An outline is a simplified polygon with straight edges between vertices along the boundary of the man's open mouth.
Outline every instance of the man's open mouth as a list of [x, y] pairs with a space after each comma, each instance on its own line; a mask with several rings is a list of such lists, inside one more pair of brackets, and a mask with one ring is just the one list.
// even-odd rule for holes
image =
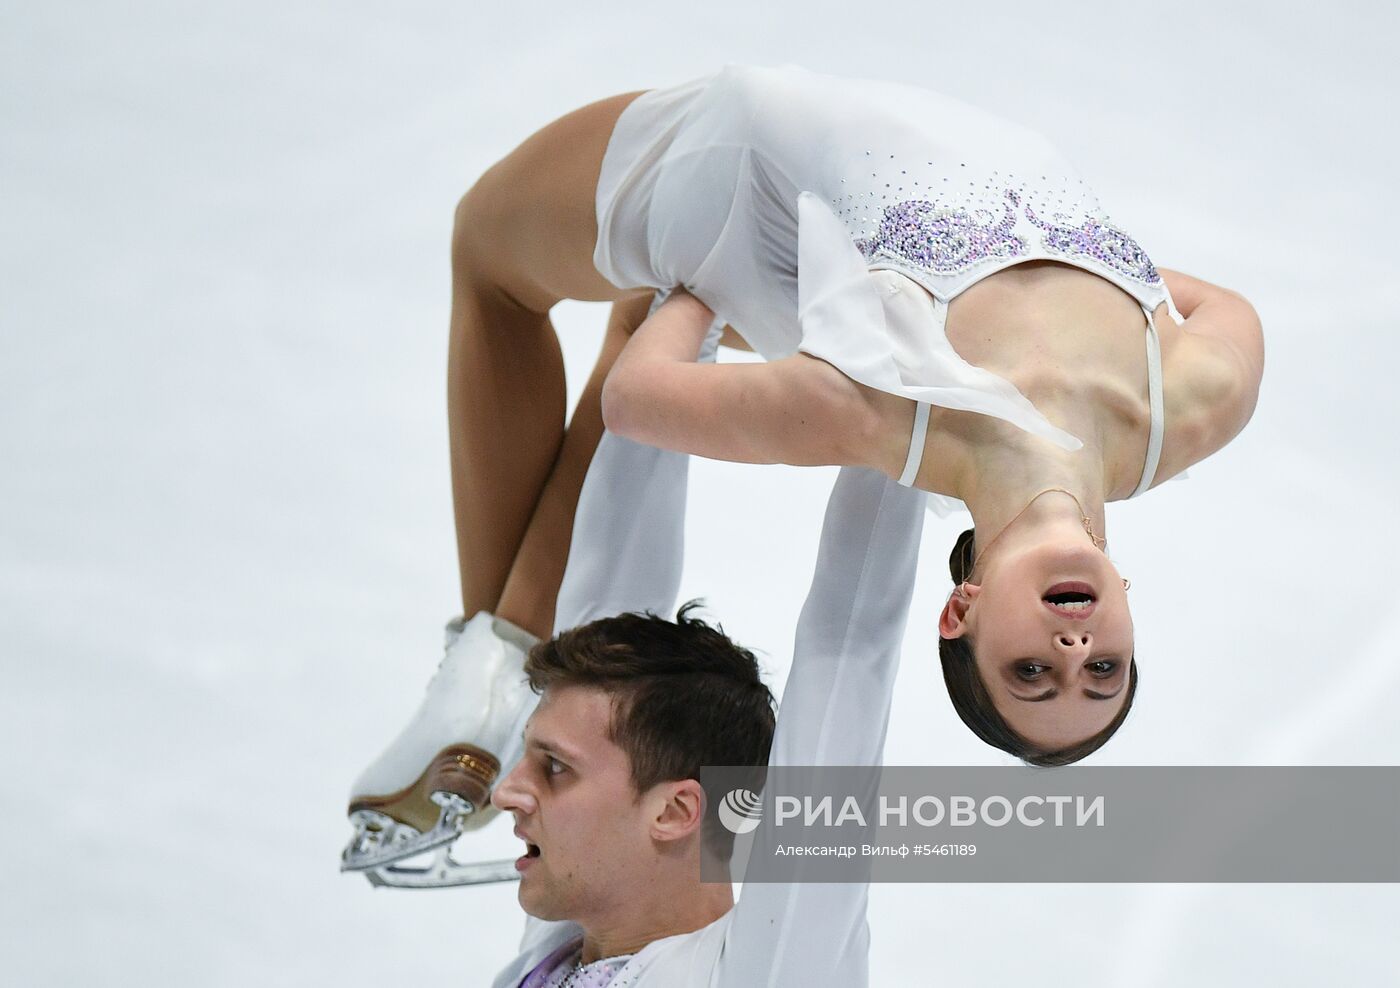
[[523, 841], [526, 846], [526, 852], [517, 862], [518, 868], [526, 859], [531, 859], [538, 858], [541, 853], [539, 845], [536, 844], [528, 839], [518, 826], [514, 830], [515, 836]]

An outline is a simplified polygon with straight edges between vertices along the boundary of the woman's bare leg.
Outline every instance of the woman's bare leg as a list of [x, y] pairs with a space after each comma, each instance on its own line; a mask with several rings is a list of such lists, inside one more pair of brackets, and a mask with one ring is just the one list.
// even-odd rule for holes
[[[592, 103], [544, 127], [480, 178], [459, 204], [452, 242], [453, 293], [450, 326], [448, 396], [453, 495], [465, 616], [494, 611], [543, 637], [550, 633], [580, 489], [602, 431], [600, 398], [602, 384], [629, 331], [644, 318], [651, 294], [617, 289], [593, 265], [597, 234], [595, 199], [602, 159], [618, 116], [637, 94]], [[506, 761], [513, 749], [512, 720], [531, 708], [527, 690], [491, 707], [479, 729], [459, 720], [461, 692], [474, 686], [452, 676], [438, 677], [411, 725], [356, 781], [350, 808], [356, 832], [344, 859], [352, 870], [379, 869], [374, 882], [398, 883], [383, 866], [422, 848], [411, 841], [433, 833], [450, 839], [465, 819], [454, 806], [437, 803], [429, 794], [448, 790], [481, 811], [483, 788], [491, 783], [490, 758]], [[616, 305], [599, 362], [567, 432], [564, 369], [560, 347], [547, 313], [564, 298], [610, 301]], [[435, 740], [444, 747], [424, 769], [417, 763], [418, 747]], [[488, 673], [491, 657], [448, 653], [443, 662], [477, 662]], [[445, 881], [451, 868], [441, 859], [432, 870]]]
[[564, 438], [565, 386], [562, 352], [547, 314], [524, 309], [476, 272], [456, 273], [454, 286], [448, 364], [448, 411], [452, 486], [464, 616], [483, 610], [495, 612], [532, 514], [550, 474]]
[[544, 638], [552, 632], [554, 606], [567, 558], [574, 512], [587, 469], [603, 430], [600, 397], [603, 381], [631, 331], [642, 321], [650, 304], [649, 295], [634, 296], [615, 303], [597, 364], [565, 431], [565, 379], [560, 345], [547, 315], [521, 306], [468, 264], [455, 275], [449, 354], [448, 406], [453, 492], [464, 615], [486, 609]]
[[614, 303], [599, 358], [571, 418], [560, 449], [519, 548], [495, 613], [543, 638], [552, 634], [556, 601], [563, 578], [579, 496], [588, 469], [603, 432], [600, 396], [605, 377], [631, 334], [646, 316], [650, 302], [649, 295]]
[[[602, 383], [627, 335], [645, 317], [651, 295], [624, 292], [607, 282], [591, 263], [597, 231], [593, 202], [602, 158], [617, 117], [638, 94], [626, 94], [583, 107], [541, 129], [484, 174], [459, 204], [453, 236], [453, 297], [449, 354], [448, 405], [453, 492], [464, 615], [487, 609], [541, 636], [552, 632], [554, 601], [561, 583], [579, 490], [602, 431], [600, 397]], [[599, 362], [566, 433], [566, 394], [561, 350], [547, 312], [563, 298], [613, 300], [616, 306]]]

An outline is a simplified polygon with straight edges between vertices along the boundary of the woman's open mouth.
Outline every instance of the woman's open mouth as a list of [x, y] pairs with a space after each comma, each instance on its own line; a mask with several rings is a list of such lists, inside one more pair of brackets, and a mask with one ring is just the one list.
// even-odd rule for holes
[[1086, 619], [1095, 609], [1097, 599], [1093, 589], [1089, 584], [1080, 582], [1067, 582], [1054, 585], [1043, 596], [1042, 601], [1050, 610], [1060, 616], [1075, 619]]

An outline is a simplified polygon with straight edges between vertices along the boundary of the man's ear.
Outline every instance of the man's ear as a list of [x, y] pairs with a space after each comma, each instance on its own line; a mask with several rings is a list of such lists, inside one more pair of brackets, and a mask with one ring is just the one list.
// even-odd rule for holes
[[938, 624], [940, 636], [945, 639], [955, 639], [964, 636], [967, 632], [966, 618], [972, 603], [980, 593], [980, 586], [974, 584], [964, 583], [955, 588], [949, 597], [940, 615]]
[[703, 821], [705, 801], [703, 790], [698, 781], [693, 779], [682, 779], [659, 784], [657, 793], [661, 801], [651, 827], [652, 839], [663, 841], [676, 841], [699, 831]]

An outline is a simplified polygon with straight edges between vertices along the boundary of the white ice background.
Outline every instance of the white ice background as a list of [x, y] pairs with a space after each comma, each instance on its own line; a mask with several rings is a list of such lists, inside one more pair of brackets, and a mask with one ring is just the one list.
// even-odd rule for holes
[[[732, 60], [892, 78], [946, 91], [1050, 134], [1156, 262], [1242, 291], [1259, 309], [1268, 341], [1267, 374], [1255, 421], [1231, 447], [1140, 501], [1109, 508], [1113, 554], [1131, 580], [1143, 687], [1127, 726], [1090, 764], [1388, 764], [1400, 757], [1400, 610], [1397, 606], [1397, 275], [1395, 7], [1368, 3], [739, 3], [156, 2], [9, 3], [0, 34], [0, 837], [0, 978], [12, 985], [481, 985], [512, 952], [522, 921], [511, 886], [427, 893], [382, 892], [336, 870], [347, 785], [417, 705], [457, 598], [443, 407], [449, 230], [455, 200], [484, 168], [555, 116], [602, 95], [683, 81]], [[872, 984], [1288, 985], [1397, 983], [1394, 885], [910, 885], [872, 892]], [[762, 650], [775, 686], [782, 682], [832, 471], [702, 463], [693, 468], [685, 596], [705, 596], [731, 635]], [[886, 754], [892, 764], [1006, 764], [956, 722], [936, 668], [933, 628], [957, 521], [931, 519]], [[575, 392], [600, 341], [605, 308], [565, 302], [554, 311]], [[511, 854], [517, 843], [498, 825], [492, 849]]]

